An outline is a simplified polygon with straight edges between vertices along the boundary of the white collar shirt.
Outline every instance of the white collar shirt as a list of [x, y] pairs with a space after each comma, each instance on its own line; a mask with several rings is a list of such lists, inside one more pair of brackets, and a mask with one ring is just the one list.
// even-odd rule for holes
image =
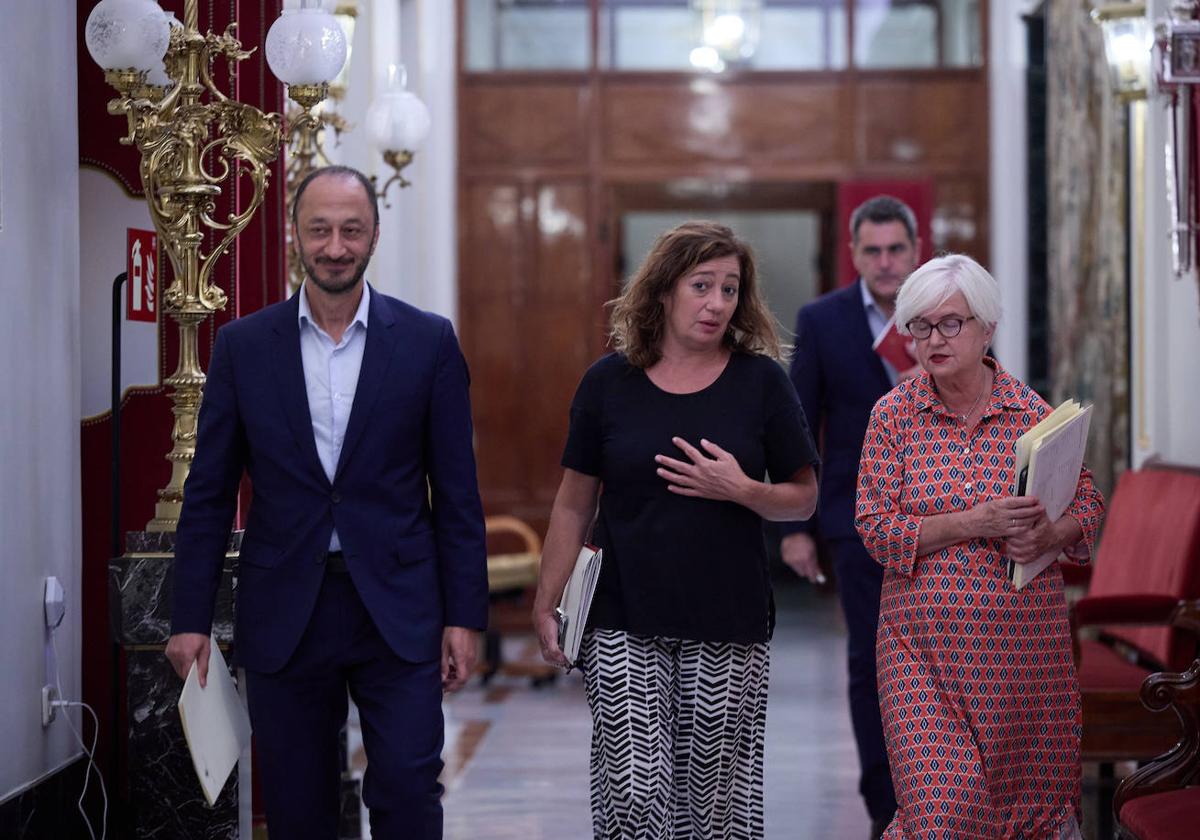
[[[335, 342], [315, 321], [308, 301], [307, 282], [301, 287], [298, 314], [301, 353], [308, 403], [316, 449], [323, 469], [328, 479], [333, 482], [341, 452], [355, 395], [365, 348], [370, 292], [369, 286], [363, 282], [361, 300], [352, 320], [339, 341]], [[336, 551], [342, 547], [335, 528], [331, 536], [329, 550]]]

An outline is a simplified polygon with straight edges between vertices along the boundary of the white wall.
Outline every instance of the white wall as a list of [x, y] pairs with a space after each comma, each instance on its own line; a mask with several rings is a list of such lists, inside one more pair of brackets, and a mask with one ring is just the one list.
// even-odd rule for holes
[[[68, 609], [57, 639], [63, 690], [68, 697], [80, 697], [80, 434], [78, 137], [76, 111], [76, 3], [72, 0], [44, 0], [36, 3], [7, 4], [0, 33], [0, 201], [0, 260], [4, 306], [0, 310], [0, 474], [4, 478], [0, 499], [0, 532], [4, 545], [0, 594], [0, 669], [0, 745], [0, 800], [71, 760], [79, 752], [61, 715], [46, 731], [40, 725], [40, 687], [47, 681], [42, 596], [44, 576], [54, 574], [64, 583]], [[78, 727], [78, 710], [71, 713]]]
[[989, 4], [990, 64], [989, 68], [990, 144], [991, 149], [990, 178], [991, 271], [1000, 285], [1005, 315], [998, 329], [994, 348], [1007, 370], [1020, 378], [1027, 376], [1028, 361], [1027, 289], [1028, 285], [1026, 122], [1025, 75], [1028, 63], [1026, 51], [1026, 27], [1021, 18], [1038, 5], [1037, 0], [1021, 0], [1017, 2], [993, 2]]
[[[1146, 109], [1146, 157], [1142, 183], [1145, 190], [1146, 212], [1142, 230], [1144, 237], [1143, 277], [1140, 300], [1135, 286], [1131, 317], [1133, 348], [1131, 367], [1133, 374], [1133, 459], [1135, 466], [1156, 455], [1172, 462], [1200, 466], [1200, 376], [1197, 372], [1197, 360], [1200, 356], [1200, 304], [1195, 271], [1183, 279], [1174, 278], [1168, 235], [1172, 222], [1167, 201], [1165, 140], [1168, 135], [1164, 100], [1152, 97]], [[1167, 14], [1169, 0], [1152, 0], [1148, 11], [1153, 19]]]
[[366, 111], [377, 92], [383, 88], [388, 63], [404, 63], [408, 70], [408, 88], [419, 96], [431, 110], [432, 132], [403, 174], [413, 185], [401, 191], [394, 184], [387, 196], [391, 208], [381, 206], [381, 236], [367, 279], [380, 290], [426, 309], [455, 319], [457, 306], [455, 34], [454, 3], [443, 0], [365, 0], [360, 6], [347, 99], [340, 110], [353, 126], [336, 149], [326, 147], [332, 160], [378, 176], [381, 186], [393, 172], [371, 144], [364, 127]]

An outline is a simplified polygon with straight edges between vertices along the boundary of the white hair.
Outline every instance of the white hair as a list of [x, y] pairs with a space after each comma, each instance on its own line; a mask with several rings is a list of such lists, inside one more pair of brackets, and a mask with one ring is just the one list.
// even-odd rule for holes
[[1001, 318], [1002, 308], [998, 285], [993, 276], [977, 262], [968, 256], [960, 254], [949, 254], [932, 259], [921, 266], [906, 279], [898, 292], [895, 308], [895, 321], [900, 334], [909, 335], [908, 322], [923, 316], [943, 303], [956, 292], [962, 293], [973, 316], [983, 324], [994, 328]]

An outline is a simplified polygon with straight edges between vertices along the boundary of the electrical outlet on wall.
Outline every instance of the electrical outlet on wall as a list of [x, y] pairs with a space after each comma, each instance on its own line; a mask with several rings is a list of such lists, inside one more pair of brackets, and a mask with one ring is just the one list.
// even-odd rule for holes
[[44, 685], [41, 689], [41, 723], [44, 728], [48, 726], [55, 719], [57, 708], [53, 703], [59, 699], [56, 687], [51, 685]]
[[62, 586], [57, 577], [51, 575], [45, 579], [44, 590], [44, 613], [46, 626], [52, 630], [58, 627], [65, 615], [65, 594]]

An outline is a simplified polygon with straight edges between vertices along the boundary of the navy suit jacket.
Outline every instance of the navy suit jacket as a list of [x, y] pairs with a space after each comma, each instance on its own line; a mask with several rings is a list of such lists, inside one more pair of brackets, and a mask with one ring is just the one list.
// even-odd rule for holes
[[324, 559], [335, 526], [353, 582], [382, 636], [398, 656], [413, 663], [439, 658], [444, 626], [485, 627], [487, 592], [485, 536], [473, 455], [467, 367], [449, 322], [372, 290], [361, 370], [335, 477], [331, 483], [320, 464], [313, 434], [299, 344], [298, 296], [229, 323], [218, 331], [199, 417], [196, 454], [186, 485], [183, 509], [177, 531], [172, 632], [210, 632], [220, 572], [244, 469], [253, 483], [253, 496], [241, 548], [236, 594], [235, 654], [242, 667], [270, 673], [287, 663], [308, 622], [325, 574]]
[[878, 399], [893, 387], [880, 357], [872, 350], [873, 338], [862, 301], [861, 278], [852, 285], [826, 294], [800, 309], [797, 319], [795, 349], [789, 373], [811, 427], [819, 437], [822, 459], [817, 516], [803, 523], [787, 523], [782, 530], [786, 533], [817, 530], [824, 539], [858, 538], [853, 525], [859, 460], [871, 410]]

